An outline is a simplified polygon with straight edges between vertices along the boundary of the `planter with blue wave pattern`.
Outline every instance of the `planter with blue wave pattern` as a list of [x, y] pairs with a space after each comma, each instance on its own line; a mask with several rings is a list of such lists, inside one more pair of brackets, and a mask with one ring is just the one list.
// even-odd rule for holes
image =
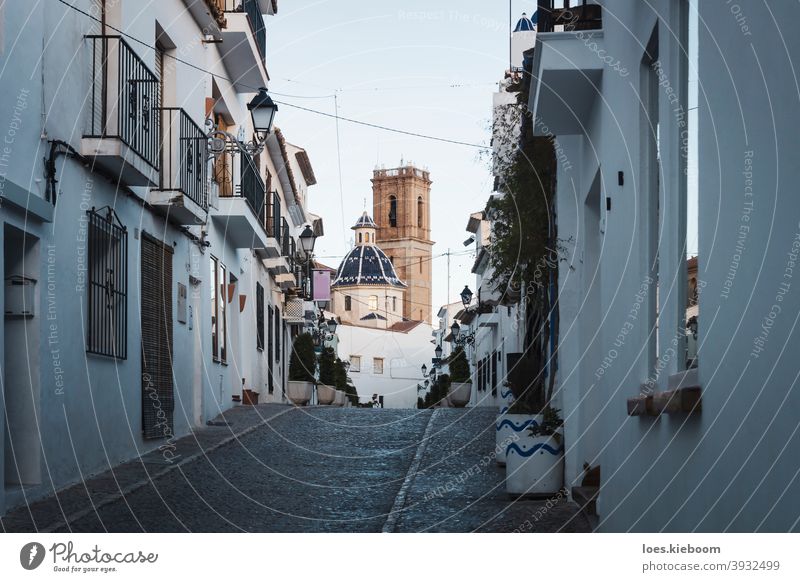
[[495, 451], [497, 464], [503, 467], [506, 463], [506, 450], [509, 444], [520, 441], [522, 437], [528, 433], [528, 428], [537, 424], [534, 416], [522, 414], [509, 414], [502, 411], [497, 418], [495, 423], [496, 433], [496, 447]]
[[[506, 491], [511, 495], [547, 495], [559, 493], [563, 486], [564, 459], [563, 429], [559, 429], [558, 438], [553, 435], [531, 435], [527, 428], [516, 433], [519, 439], [508, 444], [505, 449], [506, 473]], [[542, 420], [542, 415], [505, 415], [527, 418], [539, 424]]]

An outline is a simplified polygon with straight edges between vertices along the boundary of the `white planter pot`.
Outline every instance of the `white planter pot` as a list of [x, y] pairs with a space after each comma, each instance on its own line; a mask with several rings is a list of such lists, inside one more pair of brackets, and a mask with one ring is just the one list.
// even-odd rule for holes
[[497, 418], [495, 423], [496, 433], [496, 462], [501, 466], [505, 466], [506, 462], [506, 450], [509, 444], [520, 441], [522, 436], [527, 434], [528, 429], [532, 426], [536, 424], [540, 417], [536, 416], [519, 414], [509, 414], [501, 411]]
[[471, 382], [466, 382], [464, 383], [452, 383], [448, 393], [448, 399], [451, 406], [458, 408], [464, 407], [469, 403], [471, 396], [472, 386]]
[[311, 401], [313, 393], [314, 383], [302, 381], [287, 381], [287, 398], [294, 404], [298, 406], [303, 406], [307, 404]]
[[[505, 448], [506, 474], [506, 492], [513, 495], [548, 495], [558, 493], [563, 486], [564, 454], [563, 433], [560, 441], [552, 436], [530, 436], [528, 429], [515, 432], [519, 439], [509, 443]], [[506, 415], [506, 417], [519, 417], [541, 423], [542, 415]]]
[[339, 407], [343, 407], [346, 401], [346, 397], [345, 393], [339, 390], [335, 390], [334, 400], [333, 401], [333, 405]]
[[336, 396], [336, 391], [334, 387], [322, 384], [317, 384], [317, 396], [318, 404], [323, 405], [329, 405], [333, 404]]

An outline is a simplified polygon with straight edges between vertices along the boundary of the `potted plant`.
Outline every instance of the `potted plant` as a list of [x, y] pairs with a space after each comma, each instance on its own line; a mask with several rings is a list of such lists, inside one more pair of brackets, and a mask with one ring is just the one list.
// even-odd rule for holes
[[[513, 375], [511, 385], [516, 397], [507, 414], [502, 416], [500, 421], [508, 431], [508, 436], [500, 446], [505, 452], [506, 476], [506, 492], [512, 495], [548, 495], [558, 493], [563, 487], [564, 456], [563, 437], [563, 423], [558, 410], [551, 405], [551, 396], [542, 379], [527, 374], [528, 370], [521, 361], [521, 366]], [[525, 381], [526, 377], [535, 379]]]
[[304, 406], [311, 400], [315, 382], [316, 358], [312, 336], [306, 332], [296, 337], [293, 344], [289, 367], [289, 380], [287, 384], [287, 396], [292, 403], [298, 406]]
[[347, 373], [347, 368], [345, 364], [341, 359], [337, 358], [334, 365], [334, 375], [335, 381], [334, 383], [337, 390], [342, 392], [346, 397], [344, 405], [346, 405], [348, 401], [353, 406], [358, 406], [358, 394]]
[[451, 384], [447, 397], [451, 405], [458, 408], [466, 406], [470, 401], [472, 390], [471, 376], [470, 367], [463, 347], [458, 347], [451, 357], [449, 363], [450, 380]]
[[528, 117], [529, 88], [521, 82], [516, 93], [517, 102], [509, 105], [509, 114], [498, 123], [494, 137], [496, 147], [502, 147], [508, 154], [493, 158], [494, 171], [503, 185], [504, 195], [491, 198], [486, 207], [493, 237], [489, 262], [493, 270], [493, 291], [502, 295], [504, 304], [517, 304], [520, 317], [516, 329], [522, 351], [509, 366], [508, 379], [512, 394], [505, 390], [501, 394], [503, 401], [513, 394], [514, 399], [507, 414], [498, 417], [498, 427], [509, 428], [511, 441], [498, 434], [498, 441], [505, 452], [507, 492], [514, 494], [558, 492], [563, 484], [564, 447], [561, 441], [562, 429], [553, 405], [559, 346], [559, 264], [567, 259], [567, 241], [559, 237], [555, 208], [555, 187], [559, 164], [555, 152], [557, 147], [553, 138], [519, 130], [519, 120]]
[[439, 374], [422, 400], [422, 408], [448, 407], [448, 393], [451, 385], [450, 374]]
[[317, 386], [317, 396], [318, 404], [323, 405], [330, 405], [334, 403], [336, 392], [336, 357], [333, 348], [329, 347], [324, 347], [319, 360], [319, 380]]

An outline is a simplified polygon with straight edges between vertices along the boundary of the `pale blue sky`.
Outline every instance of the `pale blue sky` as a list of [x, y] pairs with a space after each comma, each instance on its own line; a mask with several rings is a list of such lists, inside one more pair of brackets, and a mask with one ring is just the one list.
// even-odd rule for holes
[[[411, 0], [395, 3], [320, 0], [303, 2], [280, 1], [278, 16], [266, 18], [270, 88], [274, 98], [333, 113], [335, 104], [331, 97], [317, 99], [281, 97], [279, 93], [300, 96], [326, 96], [339, 89], [339, 115], [382, 125], [479, 144], [488, 144], [492, 96], [508, 62], [508, 3], [503, 1], [463, 0], [454, 3]], [[433, 182], [431, 201], [434, 256], [450, 248], [464, 254], [465, 228], [470, 213], [482, 209], [491, 190], [492, 180], [476, 149], [428, 141], [340, 122], [343, 200], [340, 204], [335, 120], [281, 106], [276, 121], [290, 141], [307, 149], [319, 183], [311, 191], [310, 209], [325, 218], [326, 236], [318, 241], [317, 255], [334, 268], [349, 247], [352, 233], [349, 229], [364, 208], [364, 198], [371, 213], [371, 174], [377, 162], [391, 168], [399, 165], [401, 157], [429, 168]], [[474, 256], [465, 254], [451, 258], [451, 299], [455, 299], [465, 283], [474, 289], [474, 277], [470, 272]], [[434, 259], [434, 309], [447, 301], [446, 257]], [[535, 2], [514, 1], [514, 21], [524, 11], [531, 15]]]
[[[333, 91], [338, 90], [339, 115], [381, 125], [478, 144], [488, 145], [492, 95], [508, 64], [509, 4], [502, 0], [370, 2], [351, 0], [307, 0], [300, 2], [279, 1], [279, 15], [266, 18], [270, 91], [277, 100], [334, 113]], [[352, 225], [365, 207], [371, 212], [371, 175], [376, 164], [398, 167], [401, 157], [429, 169], [432, 177], [431, 218], [434, 258], [450, 249], [461, 255], [451, 257], [450, 300], [454, 301], [465, 283], [474, 289], [474, 277], [470, 272], [474, 248], [461, 245], [468, 236], [465, 227], [470, 213], [484, 208], [493, 183], [487, 166], [477, 149], [429, 141], [339, 122], [343, 194], [340, 199], [335, 120], [282, 105], [276, 119], [288, 140], [307, 149], [319, 183], [311, 189], [310, 210], [324, 217], [326, 236], [318, 241], [317, 253], [321, 260], [335, 268], [352, 243]], [[447, 302], [447, 259], [442, 257], [433, 259], [434, 285], [434, 309]], [[690, 224], [696, 221], [696, 160], [690, 153]], [[535, 1], [511, 0], [514, 24], [522, 12], [534, 13]], [[697, 248], [696, 223], [689, 228], [688, 250], [693, 255]], [[689, 113], [694, 126], [696, 110]]]

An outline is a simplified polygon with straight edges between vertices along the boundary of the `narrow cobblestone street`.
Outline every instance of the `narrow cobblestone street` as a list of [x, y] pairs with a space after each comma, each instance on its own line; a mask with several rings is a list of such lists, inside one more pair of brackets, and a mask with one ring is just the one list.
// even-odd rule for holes
[[[36, 528], [31, 522], [31, 514], [64, 513], [78, 516], [73, 519], [63, 519], [55, 531], [96, 532], [226, 532], [247, 531], [282, 532], [485, 531], [489, 532], [534, 531], [588, 531], [589, 525], [573, 503], [510, 499], [504, 491], [504, 470], [494, 463], [494, 411], [489, 409], [389, 410], [322, 408], [296, 408], [268, 405], [245, 410], [253, 425], [243, 435], [136, 487], [132, 492], [102, 501], [83, 499], [84, 509], [74, 500], [77, 491], [60, 492], [61, 507], [54, 498], [34, 505], [33, 513], [20, 508], [2, 519], [6, 531], [44, 530], [46, 522], [59, 516], [36, 517]], [[153, 476], [153, 452], [148, 460], [88, 481], [86, 489], [123, 487], [117, 481], [134, 466], [146, 464]], [[196, 441], [232, 429], [211, 427], [186, 440]], [[62, 508], [73, 498], [72, 508]]]

